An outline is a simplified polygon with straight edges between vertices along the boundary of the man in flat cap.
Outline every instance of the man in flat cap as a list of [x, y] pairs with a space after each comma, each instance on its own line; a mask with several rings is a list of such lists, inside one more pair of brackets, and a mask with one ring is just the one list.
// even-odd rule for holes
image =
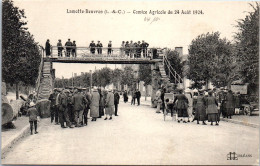
[[[68, 112], [68, 96], [70, 92], [68, 92], [70, 91], [66, 89], [60, 94], [59, 99], [59, 106], [60, 104], [59, 113], [59, 117], [60, 123], [62, 128], [66, 128], [68, 127], [73, 128], [69, 119]], [[66, 126], [64, 126], [64, 122], [66, 122]]]
[[70, 57], [72, 47], [72, 43], [69, 38], [68, 40], [65, 44], [66, 48], [66, 51], [67, 57]]
[[72, 102], [74, 106], [74, 114], [75, 112], [74, 116], [75, 120], [74, 120], [76, 124], [76, 127], [82, 127], [81, 123], [82, 124], [83, 124], [82, 119], [83, 115], [84, 105], [86, 104], [86, 100], [82, 93], [81, 92], [82, 89], [81, 88], [77, 88], [77, 90], [73, 97]]
[[98, 54], [102, 54], [102, 48], [103, 46], [101, 42], [99, 41], [98, 40], [97, 47]]
[[96, 45], [95, 44], [93, 39], [89, 46], [90, 50], [91, 55], [92, 54], [95, 54], [95, 49]]
[[60, 39], [59, 39], [57, 44], [58, 52], [58, 57], [62, 57], [62, 53], [63, 47]]
[[109, 41], [108, 46], [108, 55], [111, 55], [112, 49], [112, 41]]

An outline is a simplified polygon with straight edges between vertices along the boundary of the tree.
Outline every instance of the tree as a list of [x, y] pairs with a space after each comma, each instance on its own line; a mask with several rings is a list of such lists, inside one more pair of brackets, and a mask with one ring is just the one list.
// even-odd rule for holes
[[20, 97], [19, 96], [18, 91], [18, 85], [21, 81], [26, 85], [35, 85], [36, 80], [38, 76], [38, 70], [41, 58], [40, 53], [38, 46], [33, 37], [27, 30], [24, 26], [26, 22], [22, 20], [26, 18], [23, 10], [19, 10], [18, 8], [14, 6], [12, 1], [8, 0], [4, 0], [2, 3], [3, 7], [3, 12], [2, 21], [3, 21], [2, 32], [2, 78], [6, 83], [10, 83], [11, 85], [16, 84], [16, 98]]
[[237, 23], [236, 27], [238, 28], [239, 32], [235, 34], [236, 44], [236, 53], [238, 58], [238, 62], [240, 66], [240, 72], [242, 80], [249, 83], [256, 84], [258, 85], [259, 75], [259, 21], [259, 9], [260, 5], [256, 2], [255, 6], [251, 4], [250, 4], [253, 9], [253, 11], [252, 12], [248, 12], [248, 15], [243, 19], [237, 21]]
[[101, 70], [98, 70], [94, 72], [92, 78], [93, 76], [93, 85], [101, 87], [104, 87], [110, 84], [111, 82], [111, 78], [112, 70], [110, 68], [104, 67], [106, 68], [102, 68]]
[[114, 69], [111, 74], [111, 81], [114, 85], [115, 86], [118, 88], [118, 85], [121, 84], [122, 80], [122, 76], [123, 72], [121, 69]]
[[145, 90], [146, 90], [145, 96], [145, 100], [146, 100], [147, 94], [147, 86], [151, 84], [152, 80], [152, 77], [151, 64], [141, 64], [143, 65], [139, 65], [139, 79], [140, 81], [144, 81]]
[[207, 85], [209, 81], [212, 81], [214, 85], [218, 85], [220, 81], [224, 87], [229, 84], [235, 77], [235, 73], [236, 73], [234, 69], [235, 59], [232, 53], [232, 46], [230, 42], [225, 39], [221, 39], [219, 31], [211, 34], [210, 33], [199, 35], [196, 39], [192, 40], [189, 50], [188, 62], [189, 70], [187, 74], [188, 78], [194, 81], [192, 88], [200, 88], [204, 85]]
[[128, 66], [124, 68], [122, 76], [122, 84], [125, 85], [132, 86], [134, 81], [134, 72], [132, 68]]

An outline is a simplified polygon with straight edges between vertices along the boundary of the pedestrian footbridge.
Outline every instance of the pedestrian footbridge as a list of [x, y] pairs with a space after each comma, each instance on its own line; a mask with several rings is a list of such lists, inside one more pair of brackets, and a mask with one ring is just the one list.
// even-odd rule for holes
[[50, 56], [46, 56], [45, 59], [51, 58], [49, 59], [53, 62], [66, 63], [89, 63], [112, 64], [153, 64], [158, 62], [162, 62], [163, 58], [163, 50], [154, 48], [148, 48], [144, 50], [141, 49], [143, 48], [123, 48], [125, 49], [119, 48], [94, 48], [95, 50], [94, 51], [87, 47], [77, 47], [76, 49], [72, 49], [73, 47], [69, 50], [65, 49], [60, 49], [57, 47], [52, 47], [51, 50], [51, 54]]
[[[176, 72], [171, 64], [167, 58], [166, 50], [155, 48], [148, 48], [144, 50], [136, 48], [129, 48], [125, 49], [119, 48], [95, 48], [95, 52], [87, 47], [78, 47], [71, 49], [59, 49], [56, 47], [51, 47], [51, 55], [46, 56], [44, 48], [42, 51], [42, 58], [39, 70], [38, 78], [36, 84], [36, 90], [39, 99], [47, 99], [52, 92], [54, 87], [55, 73], [55, 69], [53, 69], [53, 63], [85, 63], [114, 64], [151, 64], [152, 76], [152, 88], [153, 86], [152, 99], [151, 103], [154, 107], [155, 94], [159, 87], [163, 86], [167, 88], [170, 86], [173, 87], [174, 85], [180, 86], [183, 82], [182, 77]], [[107, 50], [111, 49], [111, 51]], [[99, 51], [96, 50], [99, 49]]]

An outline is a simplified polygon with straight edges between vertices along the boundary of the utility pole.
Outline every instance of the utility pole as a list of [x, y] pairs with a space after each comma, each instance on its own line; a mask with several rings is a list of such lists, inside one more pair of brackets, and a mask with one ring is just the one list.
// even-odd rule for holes
[[74, 82], [73, 71], [72, 73], [72, 88], [73, 86], [73, 80]]
[[90, 70], [90, 93], [92, 89], [92, 70]]

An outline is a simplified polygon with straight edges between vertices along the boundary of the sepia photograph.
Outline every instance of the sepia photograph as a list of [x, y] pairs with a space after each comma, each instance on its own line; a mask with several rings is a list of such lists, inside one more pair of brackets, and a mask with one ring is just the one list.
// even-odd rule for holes
[[1, 133], [1, 165], [8, 165], [259, 165], [259, 17], [260, 1], [199, 1], [133, 0], [97, 0], [2, 0], [1, 89], [2, 104]]

